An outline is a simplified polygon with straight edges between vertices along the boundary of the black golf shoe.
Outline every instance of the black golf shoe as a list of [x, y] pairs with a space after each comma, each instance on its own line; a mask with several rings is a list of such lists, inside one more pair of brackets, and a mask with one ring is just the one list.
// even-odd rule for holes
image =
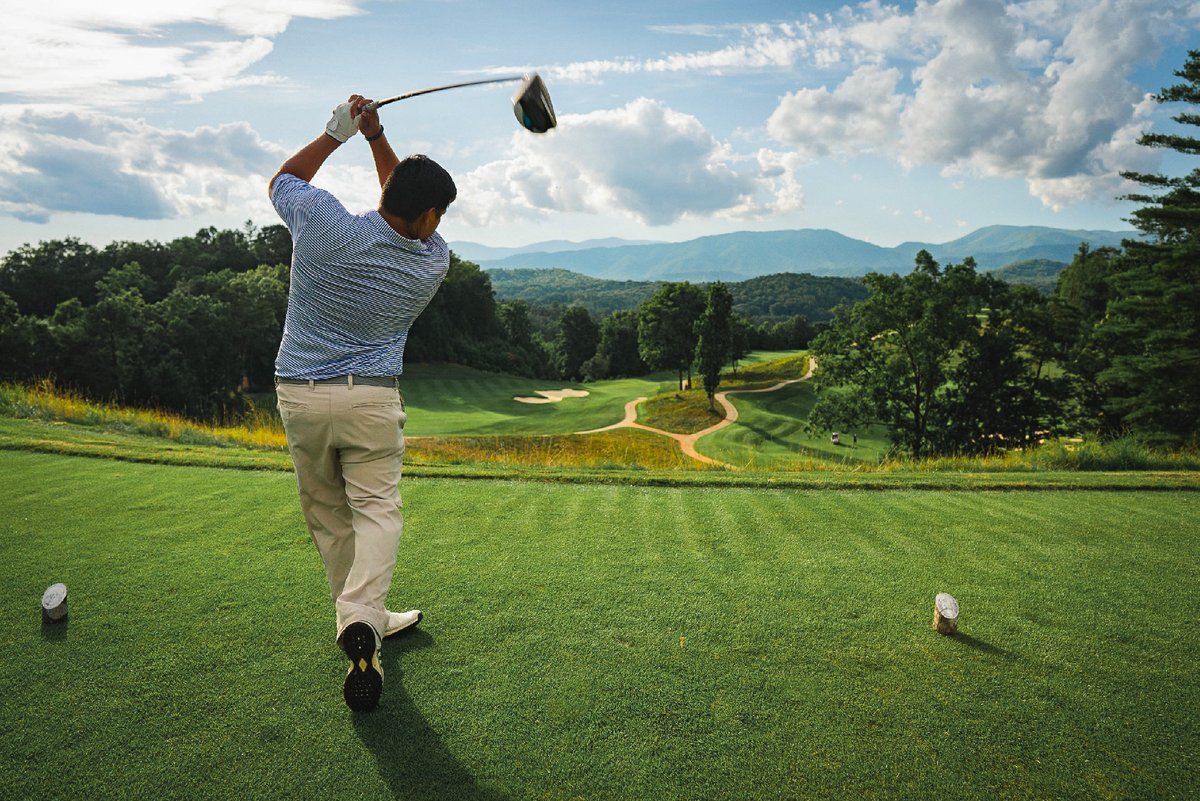
[[343, 689], [343, 693], [346, 704], [353, 711], [364, 712], [373, 710], [377, 705], [382, 692], [383, 670], [379, 660], [380, 648], [374, 629], [366, 622], [357, 622], [346, 627], [341, 636], [341, 646], [350, 662]]

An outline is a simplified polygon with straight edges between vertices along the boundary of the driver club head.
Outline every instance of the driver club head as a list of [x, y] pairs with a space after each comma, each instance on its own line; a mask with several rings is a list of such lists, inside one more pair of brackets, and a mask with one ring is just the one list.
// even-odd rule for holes
[[544, 82], [536, 72], [525, 77], [513, 98], [513, 108], [515, 116], [523, 127], [534, 133], [544, 133], [556, 126], [557, 122], [550, 96]]

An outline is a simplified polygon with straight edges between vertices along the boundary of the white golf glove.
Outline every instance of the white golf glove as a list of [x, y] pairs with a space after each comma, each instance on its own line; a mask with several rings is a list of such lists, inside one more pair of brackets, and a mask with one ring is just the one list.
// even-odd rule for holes
[[338, 141], [344, 143], [358, 132], [357, 122], [352, 116], [350, 103], [346, 102], [339, 105], [333, 110], [331, 118], [326, 127], [326, 133]]

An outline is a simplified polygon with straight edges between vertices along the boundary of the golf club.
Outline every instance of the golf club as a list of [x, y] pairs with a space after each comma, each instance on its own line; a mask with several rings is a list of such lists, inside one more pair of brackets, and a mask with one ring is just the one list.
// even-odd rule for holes
[[543, 133], [555, 127], [557, 123], [555, 114], [549, 94], [544, 82], [536, 72], [526, 75], [480, 80], [453, 84], [413, 91], [368, 104], [366, 110], [374, 110], [397, 101], [435, 92], [465, 87], [504, 82], [523, 81], [513, 97], [513, 108], [515, 116], [523, 127], [535, 133]]

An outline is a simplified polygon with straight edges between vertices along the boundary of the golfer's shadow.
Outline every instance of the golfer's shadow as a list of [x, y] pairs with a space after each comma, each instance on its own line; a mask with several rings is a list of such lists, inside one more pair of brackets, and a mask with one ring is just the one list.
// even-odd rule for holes
[[502, 795], [478, 786], [474, 778], [447, 748], [422, 715], [404, 686], [401, 665], [404, 653], [433, 645], [433, 640], [426, 631], [418, 629], [386, 640], [381, 658], [385, 677], [384, 689], [379, 705], [372, 713], [353, 714], [353, 725], [358, 736], [375, 757], [380, 775], [391, 789], [394, 797], [415, 801], [507, 801]]

